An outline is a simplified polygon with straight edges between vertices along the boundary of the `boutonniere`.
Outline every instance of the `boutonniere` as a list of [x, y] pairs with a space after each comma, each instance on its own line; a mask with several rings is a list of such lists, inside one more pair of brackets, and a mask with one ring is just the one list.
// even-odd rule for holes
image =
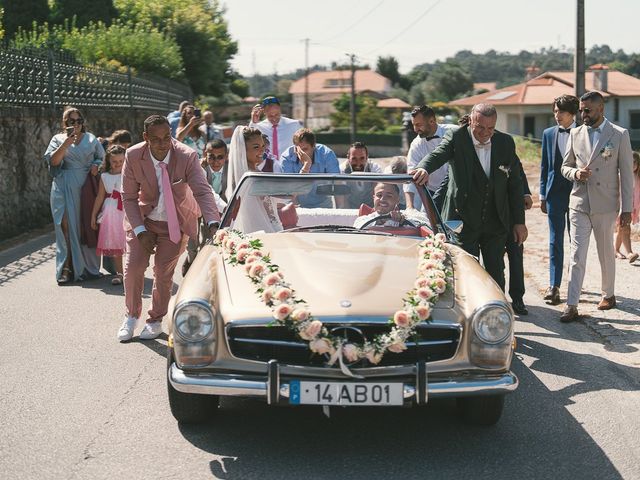
[[506, 175], [507, 178], [509, 178], [511, 168], [507, 166], [503, 165], [499, 165], [498, 167], [501, 172]]
[[602, 157], [606, 159], [610, 158], [612, 156], [614, 147], [613, 146], [610, 142], [607, 142], [603, 148], [599, 152]]

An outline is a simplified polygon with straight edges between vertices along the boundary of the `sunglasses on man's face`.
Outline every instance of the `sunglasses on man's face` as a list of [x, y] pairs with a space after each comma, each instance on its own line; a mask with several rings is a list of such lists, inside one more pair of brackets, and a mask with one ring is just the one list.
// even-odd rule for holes
[[579, 110], [580, 113], [584, 113], [588, 114], [592, 112], [593, 110], [589, 108], [584, 108]]
[[84, 119], [82, 118], [70, 118], [67, 120], [67, 124], [70, 126], [77, 125], [75, 124], [81, 125], [84, 123]]
[[219, 155], [207, 154], [206, 157], [209, 160], [215, 160], [220, 161], [225, 159], [225, 155]]

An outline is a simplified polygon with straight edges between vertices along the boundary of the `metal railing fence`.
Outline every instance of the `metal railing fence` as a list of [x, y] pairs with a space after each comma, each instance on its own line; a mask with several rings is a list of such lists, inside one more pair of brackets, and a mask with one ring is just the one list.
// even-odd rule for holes
[[67, 56], [50, 50], [38, 50], [20, 51], [0, 47], [0, 106], [25, 106], [58, 108], [67, 105], [82, 107], [133, 108], [167, 111], [174, 110], [181, 101], [192, 99], [193, 93], [188, 86], [172, 80], [149, 76], [133, 75], [129, 69], [127, 73], [114, 72], [94, 66], [80, 65]]

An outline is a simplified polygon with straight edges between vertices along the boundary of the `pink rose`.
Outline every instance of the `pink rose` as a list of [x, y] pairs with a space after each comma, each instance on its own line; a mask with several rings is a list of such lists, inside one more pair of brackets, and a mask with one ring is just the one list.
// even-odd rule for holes
[[431, 253], [431, 259], [436, 260], [443, 260], [446, 258], [446, 254], [444, 251], [440, 250], [437, 250]]
[[275, 293], [275, 297], [278, 301], [283, 302], [290, 298], [292, 294], [292, 292], [289, 288], [283, 287], [278, 289]]
[[435, 239], [440, 242], [445, 242], [446, 240], [446, 236], [442, 233], [438, 233], [437, 235], [436, 233]]
[[263, 255], [261, 251], [259, 250], [253, 250], [250, 256], [255, 257], [263, 257]]
[[382, 357], [382, 354], [375, 351], [375, 349], [371, 349], [366, 352], [366, 357], [369, 362], [373, 364], [377, 364], [381, 361]]
[[446, 281], [442, 278], [436, 278], [434, 281], [435, 291], [439, 294], [443, 293], [446, 289]]
[[244, 265], [245, 272], [248, 274], [249, 274], [251, 269], [253, 265], [247, 261], [246, 261]]
[[291, 316], [294, 321], [298, 322], [302, 322], [306, 321], [309, 317], [309, 311], [303, 308], [296, 308], [293, 312]]
[[269, 288], [266, 288], [262, 293], [262, 298], [263, 302], [268, 304], [269, 303], [272, 301], [273, 297], [273, 289]]
[[434, 296], [434, 293], [430, 288], [426, 287], [422, 287], [424, 288], [419, 288], [417, 291], [417, 296], [424, 300], [428, 300]]
[[421, 246], [429, 246], [433, 245], [434, 242], [433, 237], [429, 236], [430, 237], [426, 237], [421, 244]]
[[437, 265], [437, 262], [433, 260], [429, 259], [430, 260], [425, 260], [420, 263], [419, 268], [424, 271], [431, 270], [435, 269]]
[[275, 318], [280, 321], [284, 320], [290, 315], [292, 311], [292, 307], [290, 305], [286, 304], [279, 304], [274, 310], [274, 314], [273, 312], [274, 318]]
[[242, 249], [250, 249], [250, 244], [244, 240], [237, 245], [237, 249], [239, 250]]
[[415, 283], [416, 288], [421, 288], [426, 287], [430, 284], [429, 279], [428, 279], [424, 277], [421, 277], [417, 279]]
[[320, 338], [314, 340], [309, 343], [310, 350], [318, 354], [333, 353], [334, 349], [332, 345], [327, 338]]
[[224, 245], [225, 249], [231, 252], [233, 251], [236, 244], [235, 240], [229, 237], [229, 238], [226, 239]]
[[236, 253], [236, 258], [239, 263], [244, 263], [244, 262], [249, 254], [250, 250], [246, 248], [239, 248]]
[[396, 341], [396, 342], [388, 346], [388, 350], [394, 353], [400, 353], [405, 350], [407, 349], [407, 347], [404, 342], [400, 341]]
[[430, 256], [432, 251], [433, 250], [429, 247], [421, 247], [419, 250], [419, 256], [421, 257]]
[[251, 267], [249, 271], [249, 276], [253, 278], [258, 278], [264, 274], [266, 267], [265, 263], [260, 262], [256, 262], [251, 265]]
[[400, 310], [394, 313], [394, 322], [397, 326], [402, 328], [410, 326], [409, 325], [410, 321], [409, 316], [407, 312], [403, 310]]
[[345, 359], [349, 362], [354, 362], [358, 360], [359, 356], [358, 352], [358, 348], [353, 344], [349, 343], [343, 345], [342, 350]]
[[416, 307], [415, 308], [415, 312], [418, 317], [421, 321], [423, 321], [429, 318], [431, 311], [430, 307], [427, 305], [420, 305]]
[[260, 260], [260, 258], [255, 256], [252, 254], [251, 254], [246, 258], [245, 263], [246, 264], [250, 264]]
[[303, 329], [299, 333], [300, 337], [306, 340], [313, 340], [321, 332], [323, 325], [321, 321], [317, 320], [313, 320]]
[[272, 286], [278, 283], [282, 280], [282, 276], [279, 272], [275, 272], [268, 275], [264, 278], [263, 283], [268, 286]]
[[221, 229], [223, 230], [218, 230], [215, 235], [216, 243], [221, 244], [228, 235], [228, 231], [225, 229]]

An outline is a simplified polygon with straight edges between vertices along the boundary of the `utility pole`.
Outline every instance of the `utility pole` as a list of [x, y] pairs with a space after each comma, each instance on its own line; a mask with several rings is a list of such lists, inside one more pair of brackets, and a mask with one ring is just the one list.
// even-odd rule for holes
[[308, 61], [309, 47], [309, 38], [304, 38], [305, 46], [305, 72], [304, 95], [304, 126], [307, 127], [308, 125], [308, 120], [309, 98], [309, 65]]
[[574, 82], [575, 95], [579, 98], [585, 93], [585, 39], [584, 6], [584, 0], [577, 0], [576, 45], [574, 59], [574, 73], [575, 77]]
[[355, 86], [355, 61], [356, 57], [355, 54], [347, 54], [350, 58], [351, 74], [351, 86], [350, 107], [351, 125], [350, 134], [350, 138], [352, 144], [356, 141], [356, 119]]

